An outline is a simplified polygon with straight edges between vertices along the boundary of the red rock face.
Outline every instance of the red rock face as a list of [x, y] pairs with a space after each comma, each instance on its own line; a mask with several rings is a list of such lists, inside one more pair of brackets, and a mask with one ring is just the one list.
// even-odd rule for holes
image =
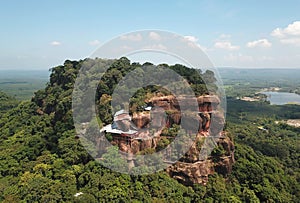
[[181, 162], [177, 162], [166, 170], [169, 175], [173, 178], [177, 180], [181, 183], [185, 185], [192, 185], [196, 183], [205, 185], [208, 181], [208, 175], [210, 175], [214, 173], [214, 169], [213, 164], [211, 161], [200, 161], [202, 162], [189, 163]]
[[201, 148], [198, 148], [196, 143], [201, 139], [201, 136], [198, 136], [195, 143], [186, 154], [187, 155], [171, 166], [167, 168], [166, 172], [167, 171], [169, 175], [180, 182], [185, 185], [199, 184], [203, 184], [203, 185], [207, 184], [208, 180], [208, 176], [213, 174], [216, 172], [220, 174], [226, 175], [230, 174], [232, 170], [232, 166], [234, 163], [234, 146], [232, 141], [227, 137], [223, 137], [217, 141], [218, 146], [222, 146], [225, 151], [225, 154], [220, 156], [210, 156], [204, 160], [200, 160], [199, 156]]
[[144, 128], [149, 127], [150, 119], [151, 121], [150, 117], [150, 113], [146, 113], [144, 112], [142, 113], [134, 113], [132, 117], [132, 120], [135, 125], [139, 128]]
[[[234, 146], [232, 142], [228, 137], [224, 136], [217, 141], [217, 144], [224, 149], [225, 153], [217, 157], [209, 156], [206, 160], [201, 160], [199, 157], [201, 149], [200, 143], [208, 136], [221, 134], [225, 135], [222, 128], [225, 121], [223, 115], [217, 110], [220, 102], [219, 97], [207, 95], [198, 97], [197, 99], [199, 110], [197, 119], [199, 123], [199, 128], [195, 142], [185, 156], [173, 165], [167, 168], [167, 171], [169, 175], [185, 185], [198, 184], [206, 184], [208, 180], [208, 176], [216, 172], [226, 175], [231, 172], [234, 161]], [[171, 96], [154, 97], [147, 101], [146, 102], [152, 106], [162, 108], [166, 114], [165, 118], [158, 116], [153, 116], [155, 112], [151, 112], [147, 111], [134, 113], [131, 120], [139, 130], [138, 135], [139, 139], [126, 140], [122, 139], [115, 139], [114, 143], [124, 152], [136, 154], [147, 149], [151, 148], [155, 150], [158, 142], [162, 139], [161, 133], [165, 127], [169, 128], [174, 124], [180, 125], [182, 118], [178, 102], [174, 96], [170, 95]], [[188, 99], [182, 103], [188, 105], [192, 105], [192, 99]], [[156, 131], [154, 135], [150, 135], [150, 127], [154, 127]], [[123, 129], [127, 129], [130, 125], [125, 125]], [[192, 122], [188, 122], [183, 125], [187, 126]], [[133, 165], [135, 163], [131, 160], [130, 160]], [[160, 126], [160, 124], [164, 124], [164, 126]]]

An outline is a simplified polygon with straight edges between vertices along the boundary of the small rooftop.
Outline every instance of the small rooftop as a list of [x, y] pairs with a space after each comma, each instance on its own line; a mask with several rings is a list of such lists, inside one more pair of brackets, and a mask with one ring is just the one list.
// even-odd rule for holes
[[114, 117], [124, 114], [130, 114], [128, 112], [123, 109], [118, 111], [114, 114]]

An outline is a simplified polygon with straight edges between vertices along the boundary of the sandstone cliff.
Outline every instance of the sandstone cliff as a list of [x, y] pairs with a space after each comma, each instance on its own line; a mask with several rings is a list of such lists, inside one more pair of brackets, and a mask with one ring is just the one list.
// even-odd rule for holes
[[[208, 176], [216, 172], [225, 175], [230, 174], [234, 160], [234, 147], [233, 143], [223, 130], [224, 122], [224, 118], [222, 114], [219, 110], [219, 105], [220, 101], [218, 97], [213, 95], [206, 95], [197, 98], [198, 107], [197, 120], [199, 127], [196, 133], [196, 138], [189, 150], [182, 158], [171, 165], [166, 170], [169, 175], [185, 185], [198, 184], [206, 184], [208, 180]], [[113, 144], [118, 146], [120, 150], [130, 154], [144, 153], [144, 151], [149, 151], [149, 149], [158, 150], [158, 146], [162, 146], [161, 142], [168, 138], [171, 143], [174, 136], [172, 132], [176, 135], [175, 127], [180, 125], [182, 118], [181, 109], [186, 107], [179, 104], [178, 100], [173, 95], [167, 96], [159, 96], [153, 97], [146, 102], [150, 107], [158, 108], [150, 111], [134, 112], [131, 116], [130, 122], [134, 124], [133, 130], [137, 130], [135, 134], [126, 134], [126, 132], [113, 135]], [[126, 131], [130, 128], [128, 120], [123, 122], [117, 119], [116, 125], [123, 126], [122, 129], [126, 126]], [[187, 106], [192, 105], [192, 98], [179, 98], [185, 101], [182, 103]], [[211, 141], [209, 144], [207, 140]], [[131, 159], [130, 162], [134, 163]]]

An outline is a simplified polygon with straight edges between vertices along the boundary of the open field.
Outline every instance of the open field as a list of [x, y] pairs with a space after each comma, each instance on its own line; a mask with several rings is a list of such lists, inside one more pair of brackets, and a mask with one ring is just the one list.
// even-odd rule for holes
[[48, 80], [49, 75], [48, 71], [34, 70], [0, 70], [0, 91], [4, 92], [9, 95], [14, 97], [19, 100], [25, 100], [30, 99], [35, 91], [45, 88], [46, 83]]

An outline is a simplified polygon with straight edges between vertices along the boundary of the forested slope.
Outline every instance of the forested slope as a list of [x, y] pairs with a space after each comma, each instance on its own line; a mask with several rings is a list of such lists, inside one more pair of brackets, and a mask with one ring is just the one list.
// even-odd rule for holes
[[[244, 120], [240, 122], [229, 122], [226, 129], [235, 141], [236, 148], [235, 152], [236, 160], [232, 173], [226, 177], [218, 174], [209, 177], [209, 182], [207, 186], [195, 185], [187, 188], [168, 176], [164, 171], [150, 175], [132, 176], [117, 173], [105, 168], [92, 159], [75, 137], [71, 108], [72, 104], [72, 93], [74, 82], [83, 61], [66, 61], [63, 65], [53, 68], [47, 88], [36, 92], [32, 101], [22, 102], [15, 107], [13, 100], [9, 110], [5, 106], [0, 122], [0, 201], [5, 202], [153, 202], [288, 202], [299, 202], [300, 197], [299, 190], [299, 149], [295, 138], [299, 137], [299, 131], [292, 128], [287, 128], [283, 131], [274, 129], [270, 135], [261, 133], [256, 127], [254, 131], [250, 126], [251, 120]], [[287, 143], [291, 142], [287, 154], [282, 157], [278, 154], [268, 153], [259, 144], [262, 139], [264, 144], [269, 136], [274, 148], [280, 148]], [[123, 58], [113, 62], [111, 77], [118, 73], [122, 77], [121, 67], [133, 68], [138, 64], [132, 64], [127, 60]], [[101, 59], [85, 59], [89, 62], [96, 64], [104, 61]], [[282, 136], [283, 142], [276, 142], [277, 136]], [[112, 158], [116, 159], [117, 154], [111, 153]], [[77, 197], [73, 196], [79, 192], [84, 193]]]

